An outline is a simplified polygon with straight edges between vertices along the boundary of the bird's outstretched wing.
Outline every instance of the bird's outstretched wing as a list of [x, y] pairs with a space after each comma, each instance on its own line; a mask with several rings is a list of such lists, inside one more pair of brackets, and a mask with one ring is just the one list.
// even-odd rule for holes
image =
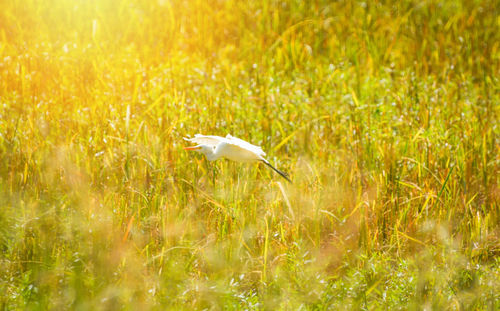
[[212, 146], [216, 146], [220, 143], [227, 140], [224, 137], [207, 135], [195, 134], [194, 138], [184, 138], [184, 140], [192, 142], [198, 144], [200, 144]]
[[234, 137], [229, 134], [227, 134], [226, 139], [226, 143], [237, 146], [238, 147], [246, 149], [258, 155], [258, 156], [265, 157], [266, 153], [264, 152], [260, 146], [256, 146], [238, 138]]

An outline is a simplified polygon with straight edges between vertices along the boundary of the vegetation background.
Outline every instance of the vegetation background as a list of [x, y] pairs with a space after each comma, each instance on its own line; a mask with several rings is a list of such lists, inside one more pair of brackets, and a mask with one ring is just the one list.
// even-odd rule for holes
[[[1, 0], [0, 11], [0, 309], [13, 310], [75, 309], [80, 310], [196, 310], [269, 310], [402, 309], [500, 310], [499, 119], [500, 1], [381, 1], [91, 0]], [[266, 167], [220, 161], [208, 164], [202, 155], [185, 153], [182, 137], [199, 133], [236, 136], [262, 146], [273, 164], [290, 173], [294, 183], [290, 186]]]

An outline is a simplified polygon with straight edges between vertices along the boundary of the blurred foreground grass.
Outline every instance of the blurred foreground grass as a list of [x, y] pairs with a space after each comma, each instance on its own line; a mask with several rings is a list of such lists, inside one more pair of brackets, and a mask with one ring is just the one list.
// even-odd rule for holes
[[[264, 309], [268, 310], [327, 309], [500, 309], [499, 112], [500, 6], [498, 1], [204, 1], [127, 1], [13, 0], [0, 2], [0, 303], [1, 309], [188, 309]], [[286, 185], [266, 167], [226, 162], [207, 163], [203, 157], [184, 152], [182, 137], [197, 133], [224, 135], [228, 133], [262, 146], [273, 163], [290, 174], [295, 184]]]

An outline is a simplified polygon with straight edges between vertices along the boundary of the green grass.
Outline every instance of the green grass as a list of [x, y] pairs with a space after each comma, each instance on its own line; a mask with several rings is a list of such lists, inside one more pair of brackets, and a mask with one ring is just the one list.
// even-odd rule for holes
[[[0, 308], [8, 310], [75, 309], [79, 310], [148, 309], [166, 310], [273, 310], [400, 309], [498, 310], [500, 306], [500, 187], [500, 82], [500, 7], [498, 1], [306, 1], [126, 1], [14, 0], [0, 2]], [[200, 155], [183, 151], [183, 137], [197, 133], [223, 135], [229, 133], [263, 147], [271, 163], [289, 173], [294, 182], [291, 186], [265, 166], [221, 161], [209, 163]]]

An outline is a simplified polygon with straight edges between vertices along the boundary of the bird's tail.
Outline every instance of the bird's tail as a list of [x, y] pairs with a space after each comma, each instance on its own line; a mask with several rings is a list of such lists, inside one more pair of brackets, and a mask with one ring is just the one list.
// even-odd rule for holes
[[292, 183], [292, 182], [289, 177], [287, 173], [284, 172], [279, 170], [273, 166], [267, 161], [265, 160], [263, 160], [261, 161], [272, 169], [277, 173], [287, 180], [288, 182]]

